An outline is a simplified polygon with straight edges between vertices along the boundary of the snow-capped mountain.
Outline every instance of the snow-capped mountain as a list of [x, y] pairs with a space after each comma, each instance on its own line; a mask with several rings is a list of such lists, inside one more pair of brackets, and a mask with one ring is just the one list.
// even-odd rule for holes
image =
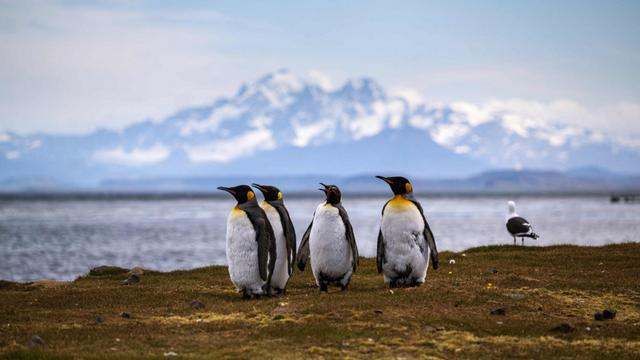
[[334, 89], [325, 88], [318, 82], [280, 70], [241, 87], [235, 95], [217, 100], [206, 106], [185, 109], [160, 121], [146, 121], [134, 124], [121, 131], [101, 130], [83, 136], [36, 134], [22, 136], [12, 133], [0, 133], [0, 179], [47, 178], [78, 185], [93, 185], [104, 179], [131, 178], [269, 174], [273, 176], [308, 174], [349, 175], [382, 171], [429, 177], [465, 176], [492, 168], [531, 168], [560, 170], [594, 165], [614, 171], [628, 171], [640, 168], [640, 150], [624, 146], [595, 131], [543, 121], [489, 106], [481, 107], [465, 103], [441, 105], [415, 102], [401, 96], [391, 96], [371, 78], [353, 79]]

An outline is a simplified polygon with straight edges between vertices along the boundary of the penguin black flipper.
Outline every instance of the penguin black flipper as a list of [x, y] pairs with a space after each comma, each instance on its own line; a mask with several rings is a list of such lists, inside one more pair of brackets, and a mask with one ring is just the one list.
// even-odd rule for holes
[[385, 247], [383, 239], [382, 231], [380, 229], [379, 232], [377, 242], [377, 252], [376, 261], [377, 269], [378, 273], [382, 273], [383, 269], [382, 267], [385, 261]]
[[[309, 240], [310, 234], [313, 224], [313, 220], [312, 220], [304, 234], [301, 241], [297, 254], [297, 264], [300, 271], [304, 271], [307, 261], [310, 255]], [[315, 217], [315, 211], [314, 213], [314, 219]]]
[[256, 240], [258, 243], [258, 261], [260, 277], [270, 285], [271, 281], [271, 277], [274, 271], [277, 253], [276, 254], [275, 236], [271, 225], [264, 210], [256, 204], [253, 205], [241, 207], [246, 213], [253, 226], [256, 233]]
[[348, 215], [346, 211], [343, 207], [341, 203], [339, 203], [334, 205], [338, 210], [344, 224], [345, 228], [345, 232], [346, 238], [350, 246], [352, 254], [353, 260], [353, 271], [355, 272], [359, 263], [359, 255], [356, 241], [352, 226], [349, 219]]
[[286, 250], [287, 256], [288, 270], [290, 275], [292, 273], [294, 265], [296, 258], [296, 236], [295, 229], [292, 222], [289, 214], [282, 200], [278, 200], [276, 201], [271, 201], [270, 204], [276, 209], [279, 214], [286, 241], [287, 251]]
[[[383, 270], [382, 267], [385, 261], [386, 261], [385, 256], [385, 250], [384, 239], [382, 233], [382, 229], [380, 228], [377, 241], [377, 252], [376, 261], [377, 269], [378, 273], [382, 273]], [[381, 212], [384, 217], [384, 212], [389, 202], [388, 200], [383, 207]]]
[[425, 228], [423, 234], [428, 246], [430, 250], [430, 255], [433, 269], [437, 270], [439, 266], [439, 257], [434, 237], [424, 214], [423, 209], [421, 205], [417, 200], [413, 199], [409, 199], [418, 209], [423, 219]]

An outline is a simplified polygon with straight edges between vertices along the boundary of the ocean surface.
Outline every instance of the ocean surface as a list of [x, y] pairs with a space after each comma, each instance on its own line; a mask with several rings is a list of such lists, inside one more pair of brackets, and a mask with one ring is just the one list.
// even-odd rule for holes
[[[128, 268], [136, 266], [163, 271], [192, 268], [225, 263], [225, 231], [227, 214], [235, 204], [231, 198], [160, 198], [151, 199], [22, 199], [0, 200], [0, 279], [18, 281], [45, 279], [70, 280], [88, 272], [90, 268], [101, 265], [114, 265]], [[515, 197], [518, 213], [530, 221], [541, 238], [536, 241], [525, 240], [525, 245], [536, 246], [559, 244], [596, 245], [640, 241], [640, 204], [610, 203], [608, 196], [590, 197]], [[505, 229], [506, 203], [510, 198], [497, 196], [485, 197], [424, 197], [418, 197], [422, 204], [440, 250], [460, 251], [472, 247], [493, 244], [513, 244], [512, 239]], [[373, 257], [375, 252], [381, 209], [388, 197], [383, 196], [344, 198], [343, 203], [351, 218], [361, 255]], [[308, 225], [316, 205], [324, 199], [319, 195], [284, 199], [293, 219], [299, 239]]]

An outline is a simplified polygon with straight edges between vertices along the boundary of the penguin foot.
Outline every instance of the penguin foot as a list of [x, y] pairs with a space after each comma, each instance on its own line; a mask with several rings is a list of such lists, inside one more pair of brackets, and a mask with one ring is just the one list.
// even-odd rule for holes
[[320, 292], [323, 292], [328, 293], [328, 285], [325, 283], [321, 283], [319, 287], [320, 287]]
[[345, 284], [347, 285], [342, 285], [341, 287], [341, 291], [347, 291], [349, 286], [349, 284]]
[[251, 296], [244, 288], [241, 292], [242, 299], [246, 300], [250, 300], [251, 298]]

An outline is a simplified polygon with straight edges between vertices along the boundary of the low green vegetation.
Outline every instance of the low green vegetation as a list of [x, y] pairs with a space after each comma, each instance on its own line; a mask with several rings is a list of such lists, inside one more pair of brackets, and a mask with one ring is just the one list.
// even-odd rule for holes
[[[309, 269], [304, 273], [296, 273], [285, 296], [256, 300], [242, 300], [229, 281], [226, 268], [219, 266], [166, 273], [145, 271], [137, 284], [122, 285], [128, 270], [111, 267], [98, 268], [71, 283], [41, 282], [26, 285], [0, 281], [0, 358], [10, 359], [123, 358], [170, 358], [174, 355], [186, 358], [431, 358], [527, 358], [640, 359], [640, 244], [630, 243], [600, 247], [555, 246], [546, 248], [502, 246], [471, 249], [463, 253], [442, 252], [440, 270], [430, 270], [426, 284], [416, 289], [387, 289], [375, 269], [375, 260], [363, 258], [347, 293], [331, 288], [329, 294], [321, 294], [314, 285]], [[614, 320], [595, 321], [593, 314], [604, 309], [617, 310]], [[204, 308], [193, 304], [194, 299], [204, 304]], [[42, 341], [33, 341], [36, 334]]]

